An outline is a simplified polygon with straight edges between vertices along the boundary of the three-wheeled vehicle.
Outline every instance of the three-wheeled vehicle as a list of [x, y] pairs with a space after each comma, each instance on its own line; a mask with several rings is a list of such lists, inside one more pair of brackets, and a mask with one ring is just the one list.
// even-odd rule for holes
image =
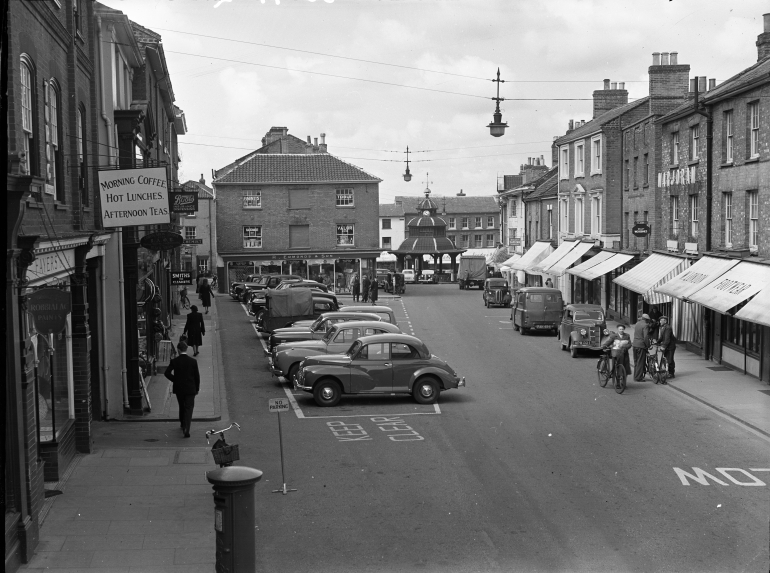
[[489, 278], [485, 280], [484, 291], [482, 296], [485, 306], [488, 308], [494, 305], [506, 307], [510, 305], [512, 300], [512, 296], [510, 290], [508, 280], [501, 278]]
[[402, 295], [405, 291], [405, 278], [403, 273], [393, 273], [392, 280], [392, 289], [393, 294]]

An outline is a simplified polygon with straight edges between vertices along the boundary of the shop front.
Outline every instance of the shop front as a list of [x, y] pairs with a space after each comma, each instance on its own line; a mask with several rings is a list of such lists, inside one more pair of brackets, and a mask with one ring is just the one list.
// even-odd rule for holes
[[554, 287], [561, 289], [563, 300], [573, 302], [573, 285], [574, 281], [572, 275], [567, 274], [567, 270], [574, 264], [583, 258], [594, 246], [593, 242], [574, 241], [570, 249], [551, 264], [543, 265], [543, 272], [553, 279]]
[[636, 255], [609, 251], [602, 251], [584, 263], [566, 271], [574, 276], [573, 289], [573, 303], [597, 304], [608, 310], [611, 306], [611, 292], [610, 283], [607, 275], [631, 261]]
[[514, 289], [533, 286], [542, 286], [544, 281], [540, 271], [535, 271], [534, 267], [549, 256], [553, 250], [550, 241], [536, 241], [521, 257], [507, 264], [507, 260], [503, 263], [515, 272], [515, 282], [511, 283]]

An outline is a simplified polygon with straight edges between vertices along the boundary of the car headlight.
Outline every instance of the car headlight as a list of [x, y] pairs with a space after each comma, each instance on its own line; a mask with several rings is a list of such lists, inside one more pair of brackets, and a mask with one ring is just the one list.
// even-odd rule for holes
[[586, 329], [581, 329], [580, 332], [581, 335], [584, 336], [588, 333], [587, 332]]
[[604, 329], [603, 333], [604, 335], [608, 335], [609, 334], [609, 330], [608, 329]]

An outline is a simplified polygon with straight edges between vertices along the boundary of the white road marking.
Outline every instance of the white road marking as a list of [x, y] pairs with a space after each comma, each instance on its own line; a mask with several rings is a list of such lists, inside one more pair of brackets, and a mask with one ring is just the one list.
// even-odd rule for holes
[[[767, 484], [742, 468], [735, 468], [719, 467], [714, 469], [721, 474], [735, 485], [744, 486], [766, 486]], [[673, 469], [684, 486], [689, 486], [691, 480], [705, 486], [710, 485], [709, 479], [715, 483], [724, 486], [731, 485], [698, 467], [692, 467], [694, 474], [673, 466]], [[731, 474], [737, 471], [751, 481], [741, 481]], [[752, 471], [770, 471], [770, 469], [752, 469]]]

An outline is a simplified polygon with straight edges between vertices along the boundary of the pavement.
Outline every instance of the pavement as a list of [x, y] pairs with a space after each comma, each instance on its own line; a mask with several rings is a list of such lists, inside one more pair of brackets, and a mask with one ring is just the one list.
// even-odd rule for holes
[[[77, 456], [59, 483], [46, 483], [46, 489], [61, 493], [47, 498], [41, 513], [40, 543], [33, 558], [22, 570], [56, 573], [89, 571], [111, 573], [209, 572], [214, 570], [215, 548], [212, 489], [204, 474], [216, 468], [208, 446], [202, 440], [205, 429], [224, 427], [228, 422], [221, 344], [219, 338], [217, 306], [229, 298], [227, 294], [218, 294], [209, 315], [205, 315], [207, 333], [198, 358], [202, 376], [202, 389], [196, 401], [192, 440], [184, 440], [178, 425], [174, 401], [168, 393], [168, 384], [162, 374], [153, 378], [151, 386], [154, 410], [144, 417], [93, 423], [94, 449], [93, 454]], [[703, 360], [680, 346], [676, 354], [677, 376], [667, 385], [671, 392], [678, 392], [765, 437], [770, 439], [770, 415], [767, 408], [770, 385]], [[183, 319], [174, 320], [174, 342], [182, 331]], [[349, 303], [348, 298], [343, 295], [340, 302]]]

